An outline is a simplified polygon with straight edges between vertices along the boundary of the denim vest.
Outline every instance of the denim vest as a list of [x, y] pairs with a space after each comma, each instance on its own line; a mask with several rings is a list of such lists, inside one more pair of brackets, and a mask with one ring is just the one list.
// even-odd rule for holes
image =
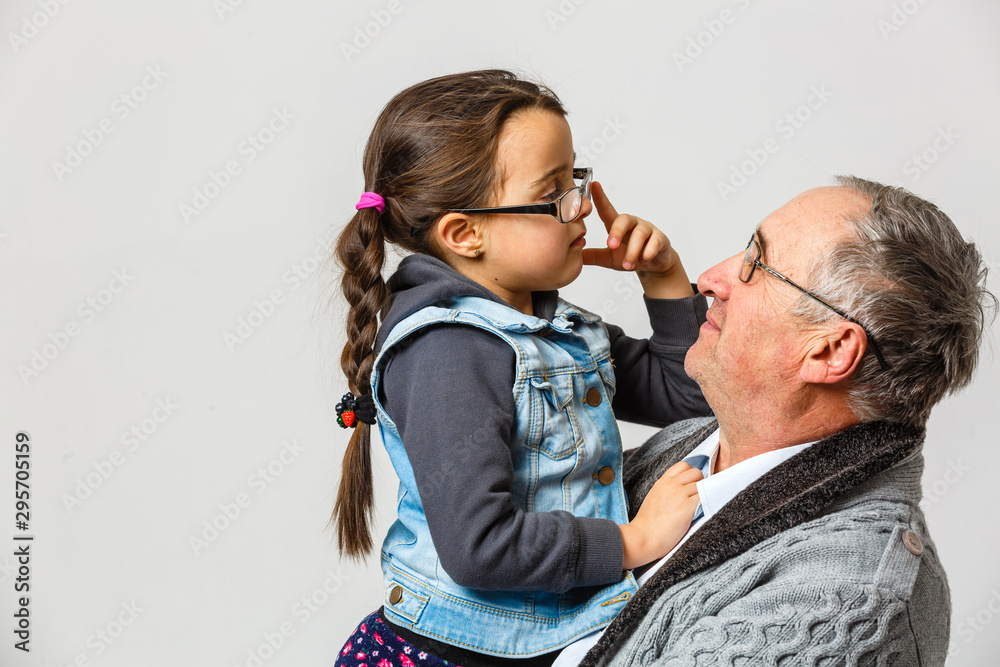
[[[608, 624], [622, 609], [638, 588], [631, 572], [610, 586], [573, 589], [561, 594], [538, 591], [488, 591], [465, 588], [455, 583], [442, 567], [430, 535], [411, 467], [397, 429], [378, 400], [381, 371], [400, 341], [424, 327], [445, 322], [473, 326], [500, 336], [514, 349], [516, 360], [514, 394], [516, 415], [511, 451], [514, 472], [511, 491], [514, 504], [525, 512], [567, 511], [577, 516], [607, 518], [619, 524], [627, 524], [627, 502], [621, 483], [622, 446], [611, 404], [615, 386], [608, 336], [600, 318], [560, 300], [552, 322], [524, 314], [506, 305], [476, 297], [462, 297], [441, 306], [429, 306], [404, 319], [392, 329], [375, 362], [371, 378], [381, 436], [400, 481], [397, 503], [397, 519], [390, 528], [381, 550], [384, 579], [384, 615], [392, 622], [422, 635], [477, 652], [506, 657], [523, 658], [547, 653]], [[440, 483], [450, 483], [450, 472], [443, 469]], [[455, 466], [464, 465], [457, 454]]]

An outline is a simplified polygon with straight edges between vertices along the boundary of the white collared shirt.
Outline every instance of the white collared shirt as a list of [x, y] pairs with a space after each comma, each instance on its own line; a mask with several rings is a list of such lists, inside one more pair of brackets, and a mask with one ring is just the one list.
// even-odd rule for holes
[[[692, 525], [682, 539], [670, 552], [651, 567], [637, 579], [640, 586], [646, 583], [664, 563], [670, 559], [680, 546], [727, 503], [744, 489], [766, 473], [814, 443], [801, 444], [766, 452], [749, 458], [721, 471], [713, 473], [720, 442], [720, 433], [717, 429], [684, 458], [700, 455], [708, 457], [709, 463], [703, 469], [704, 478], [697, 483], [700, 505], [705, 515]], [[555, 661], [552, 667], [575, 667], [598, 641], [604, 630], [589, 634], [565, 647]]]

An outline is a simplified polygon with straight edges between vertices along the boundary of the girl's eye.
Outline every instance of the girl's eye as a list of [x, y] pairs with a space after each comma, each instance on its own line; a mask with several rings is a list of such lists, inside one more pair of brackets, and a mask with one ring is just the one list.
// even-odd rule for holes
[[561, 189], [561, 183], [558, 181], [554, 183], [554, 190], [542, 198], [544, 201], [551, 202], [557, 200], [564, 190]]

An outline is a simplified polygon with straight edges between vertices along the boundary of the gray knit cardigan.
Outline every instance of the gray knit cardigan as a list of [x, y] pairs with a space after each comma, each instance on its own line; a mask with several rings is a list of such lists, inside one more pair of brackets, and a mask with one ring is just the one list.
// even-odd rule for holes
[[[820, 441], [780, 465], [749, 486], [706, 522], [637, 593], [584, 660], [584, 666], [611, 665], [754, 665], [896, 665], [900, 667], [943, 665], [949, 640], [950, 598], [947, 581], [920, 509], [923, 429], [881, 422], [853, 426]], [[685, 456], [718, 426], [714, 418], [685, 420], [663, 430], [638, 449], [626, 452], [624, 481], [632, 508], [638, 508], [650, 487], [668, 467]]]

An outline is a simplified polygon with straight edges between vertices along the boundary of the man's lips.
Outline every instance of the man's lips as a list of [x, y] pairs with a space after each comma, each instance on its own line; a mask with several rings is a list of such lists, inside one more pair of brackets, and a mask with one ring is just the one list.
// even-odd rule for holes
[[708, 327], [715, 330], [721, 330], [715, 319], [712, 312], [708, 311], [706, 314], [706, 322], [701, 327]]

